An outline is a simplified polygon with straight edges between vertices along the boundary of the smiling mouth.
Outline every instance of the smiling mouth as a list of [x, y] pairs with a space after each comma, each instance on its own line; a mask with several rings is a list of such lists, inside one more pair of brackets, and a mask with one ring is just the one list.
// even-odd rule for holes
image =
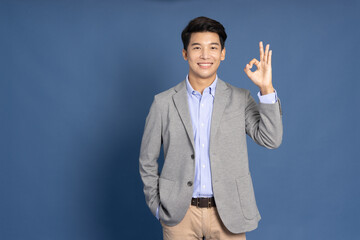
[[210, 68], [212, 65], [212, 63], [199, 63], [197, 64], [201, 67], [199, 68]]

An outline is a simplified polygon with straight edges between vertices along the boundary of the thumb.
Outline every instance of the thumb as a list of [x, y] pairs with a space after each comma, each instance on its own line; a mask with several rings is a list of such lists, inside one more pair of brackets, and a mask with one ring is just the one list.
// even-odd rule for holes
[[250, 69], [252, 68], [252, 66], [248, 64], [247, 63], [244, 69], [244, 72], [248, 75], [250, 75], [252, 73]]

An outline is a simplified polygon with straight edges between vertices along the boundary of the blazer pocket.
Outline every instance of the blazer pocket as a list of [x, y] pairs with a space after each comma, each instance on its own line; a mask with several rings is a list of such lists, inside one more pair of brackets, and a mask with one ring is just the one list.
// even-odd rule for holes
[[171, 195], [174, 188], [174, 186], [176, 182], [174, 181], [159, 177], [159, 186], [160, 202], [166, 209], [168, 204], [168, 203], [171, 198]]
[[246, 219], [252, 219], [256, 216], [257, 210], [256, 202], [251, 177], [249, 172], [248, 175], [241, 177], [236, 179], [237, 188], [241, 205], [241, 207], [243, 214]]

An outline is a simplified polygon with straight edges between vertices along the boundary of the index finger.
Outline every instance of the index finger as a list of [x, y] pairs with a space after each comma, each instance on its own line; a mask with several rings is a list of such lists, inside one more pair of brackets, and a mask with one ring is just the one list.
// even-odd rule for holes
[[263, 43], [262, 41], [259, 42], [260, 56], [260, 61], [263, 61], [264, 54]]

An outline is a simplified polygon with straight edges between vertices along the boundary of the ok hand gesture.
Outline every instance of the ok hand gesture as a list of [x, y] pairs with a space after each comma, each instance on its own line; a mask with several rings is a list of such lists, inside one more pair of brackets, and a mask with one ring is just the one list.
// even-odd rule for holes
[[[269, 51], [269, 45], [268, 43], [265, 50], [265, 54], [264, 55], [263, 45], [262, 41], [259, 42], [260, 54], [260, 62], [256, 59], [255, 58], [250, 61], [246, 66], [244, 70], [247, 75], [260, 89], [261, 94], [264, 95], [274, 92], [274, 89], [272, 83], [272, 71], [271, 62], [272, 50]], [[256, 71], [252, 72], [251, 69], [254, 63], [257, 68]]]

